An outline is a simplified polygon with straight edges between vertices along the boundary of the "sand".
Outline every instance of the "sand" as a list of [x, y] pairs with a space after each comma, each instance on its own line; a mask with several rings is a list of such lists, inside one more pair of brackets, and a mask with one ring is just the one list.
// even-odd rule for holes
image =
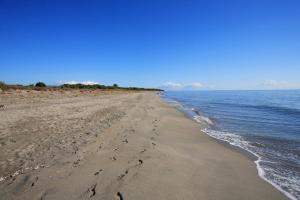
[[0, 199], [20, 199], [24, 200], [45, 199], [127, 199], [134, 200], [173, 199], [235, 200], [248, 199], [257, 199], [266, 200], [287, 199], [282, 194], [258, 176], [255, 164], [248, 157], [233, 149], [223, 145], [201, 132], [204, 125], [195, 122], [187, 118], [180, 112], [160, 99], [155, 93], [129, 93], [119, 92], [115, 94], [110, 94], [78, 92], [32, 92], [20, 91], [7, 94], [0, 94], [0, 114], [0, 177], [5, 180], [0, 181]]

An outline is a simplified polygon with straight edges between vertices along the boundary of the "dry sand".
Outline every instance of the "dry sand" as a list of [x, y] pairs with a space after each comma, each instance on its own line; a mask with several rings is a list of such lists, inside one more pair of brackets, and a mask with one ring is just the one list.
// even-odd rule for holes
[[258, 177], [255, 164], [244, 155], [217, 142], [200, 131], [202, 125], [187, 118], [174, 108], [164, 102], [154, 93], [127, 93], [102, 95], [98, 93], [50, 92], [31, 92], [21, 91], [13, 94], [0, 94], [0, 105], [4, 105], [0, 110], [0, 177], [6, 177], [0, 183], [0, 199], [20, 199], [24, 200], [45, 199], [105, 199], [109, 200], [114, 199], [134, 200], [175, 199], [231, 200], [256, 199], [267, 200], [286, 199], [282, 194]]

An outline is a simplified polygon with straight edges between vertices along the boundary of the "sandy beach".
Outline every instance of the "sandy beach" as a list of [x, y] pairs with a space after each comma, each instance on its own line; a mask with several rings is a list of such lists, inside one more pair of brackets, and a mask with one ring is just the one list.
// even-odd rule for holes
[[24, 200], [43, 199], [67, 200], [72, 199], [115, 199], [126, 200], [181, 199], [226, 200], [273, 200], [288, 199], [268, 183], [259, 178], [255, 164], [251, 159], [243, 154], [218, 142], [200, 131], [205, 126], [187, 118], [184, 114], [165, 102], [153, 92], [116, 92], [112, 93], [69, 91], [20, 91], [0, 95], [0, 131], [0, 198], [5, 200], [16, 199]]

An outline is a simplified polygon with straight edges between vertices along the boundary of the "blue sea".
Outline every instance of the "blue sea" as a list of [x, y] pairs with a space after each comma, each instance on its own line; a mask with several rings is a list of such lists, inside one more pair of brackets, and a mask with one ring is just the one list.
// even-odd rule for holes
[[271, 184], [291, 199], [300, 199], [300, 90], [286, 90], [284, 91], [179, 91], [172, 91], [164, 92], [163, 97], [168, 101], [176, 105], [189, 116], [199, 122], [205, 122], [208, 126], [203, 131], [207, 134], [212, 137], [243, 149], [253, 154], [257, 158], [256, 163], [259, 176]]

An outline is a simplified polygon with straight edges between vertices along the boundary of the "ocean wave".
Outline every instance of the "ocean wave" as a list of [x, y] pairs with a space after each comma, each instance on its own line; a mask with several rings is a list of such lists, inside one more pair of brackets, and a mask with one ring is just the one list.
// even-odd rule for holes
[[170, 105], [175, 107], [186, 114], [186, 115], [190, 117], [199, 123], [204, 123], [208, 125], [213, 125], [213, 120], [212, 120], [208, 117], [205, 116], [196, 109], [191, 107], [186, 106], [175, 100], [165, 98], [165, 101]]
[[178, 108], [182, 109], [183, 107], [183, 105], [177, 101], [169, 99], [164, 97], [164, 99], [168, 104], [177, 108]]
[[214, 120], [212, 120], [208, 117], [207, 117], [200, 113], [201, 112], [196, 109], [193, 108], [191, 109], [195, 114], [193, 117], [194, 120], [200, 123], [204, 122], [205, 123], [209, 125], [213, 125], [214, 124], [213, 121]]
[[203, 122], [207, 123], [209, 125], [213, 125], [213, 123], [211, 119], [207, 117], [198, 115], [195, 115], [193, 118], [194, 120], [200, 123]]
[[211, 137], [229, 143], [229, 144], [247, 151], [256, 157], [257, 159], [255, 163], [257, 167], [258, 175], [264, 180], [272, 185], [277, 189], [284, 194], [289, 198], [293, 200], [297, 200], [296, 196], [300, 195], [300, 184], [298, 178], [292, 175], [286, 177], [286, 172], [283, 176], [281, 172], [271, 167], [268, 167], [270, 163], [276, 163], [275, 161], [265, 160], [259, 153], [258, 147], [263, 146], [262, 144], [255, 142], [255, 143], [248, 141], [243, 137], [239, 135], [232, 133], [220, 131], [213, 130], [209, 128], [202, 129], [202, 131]]

